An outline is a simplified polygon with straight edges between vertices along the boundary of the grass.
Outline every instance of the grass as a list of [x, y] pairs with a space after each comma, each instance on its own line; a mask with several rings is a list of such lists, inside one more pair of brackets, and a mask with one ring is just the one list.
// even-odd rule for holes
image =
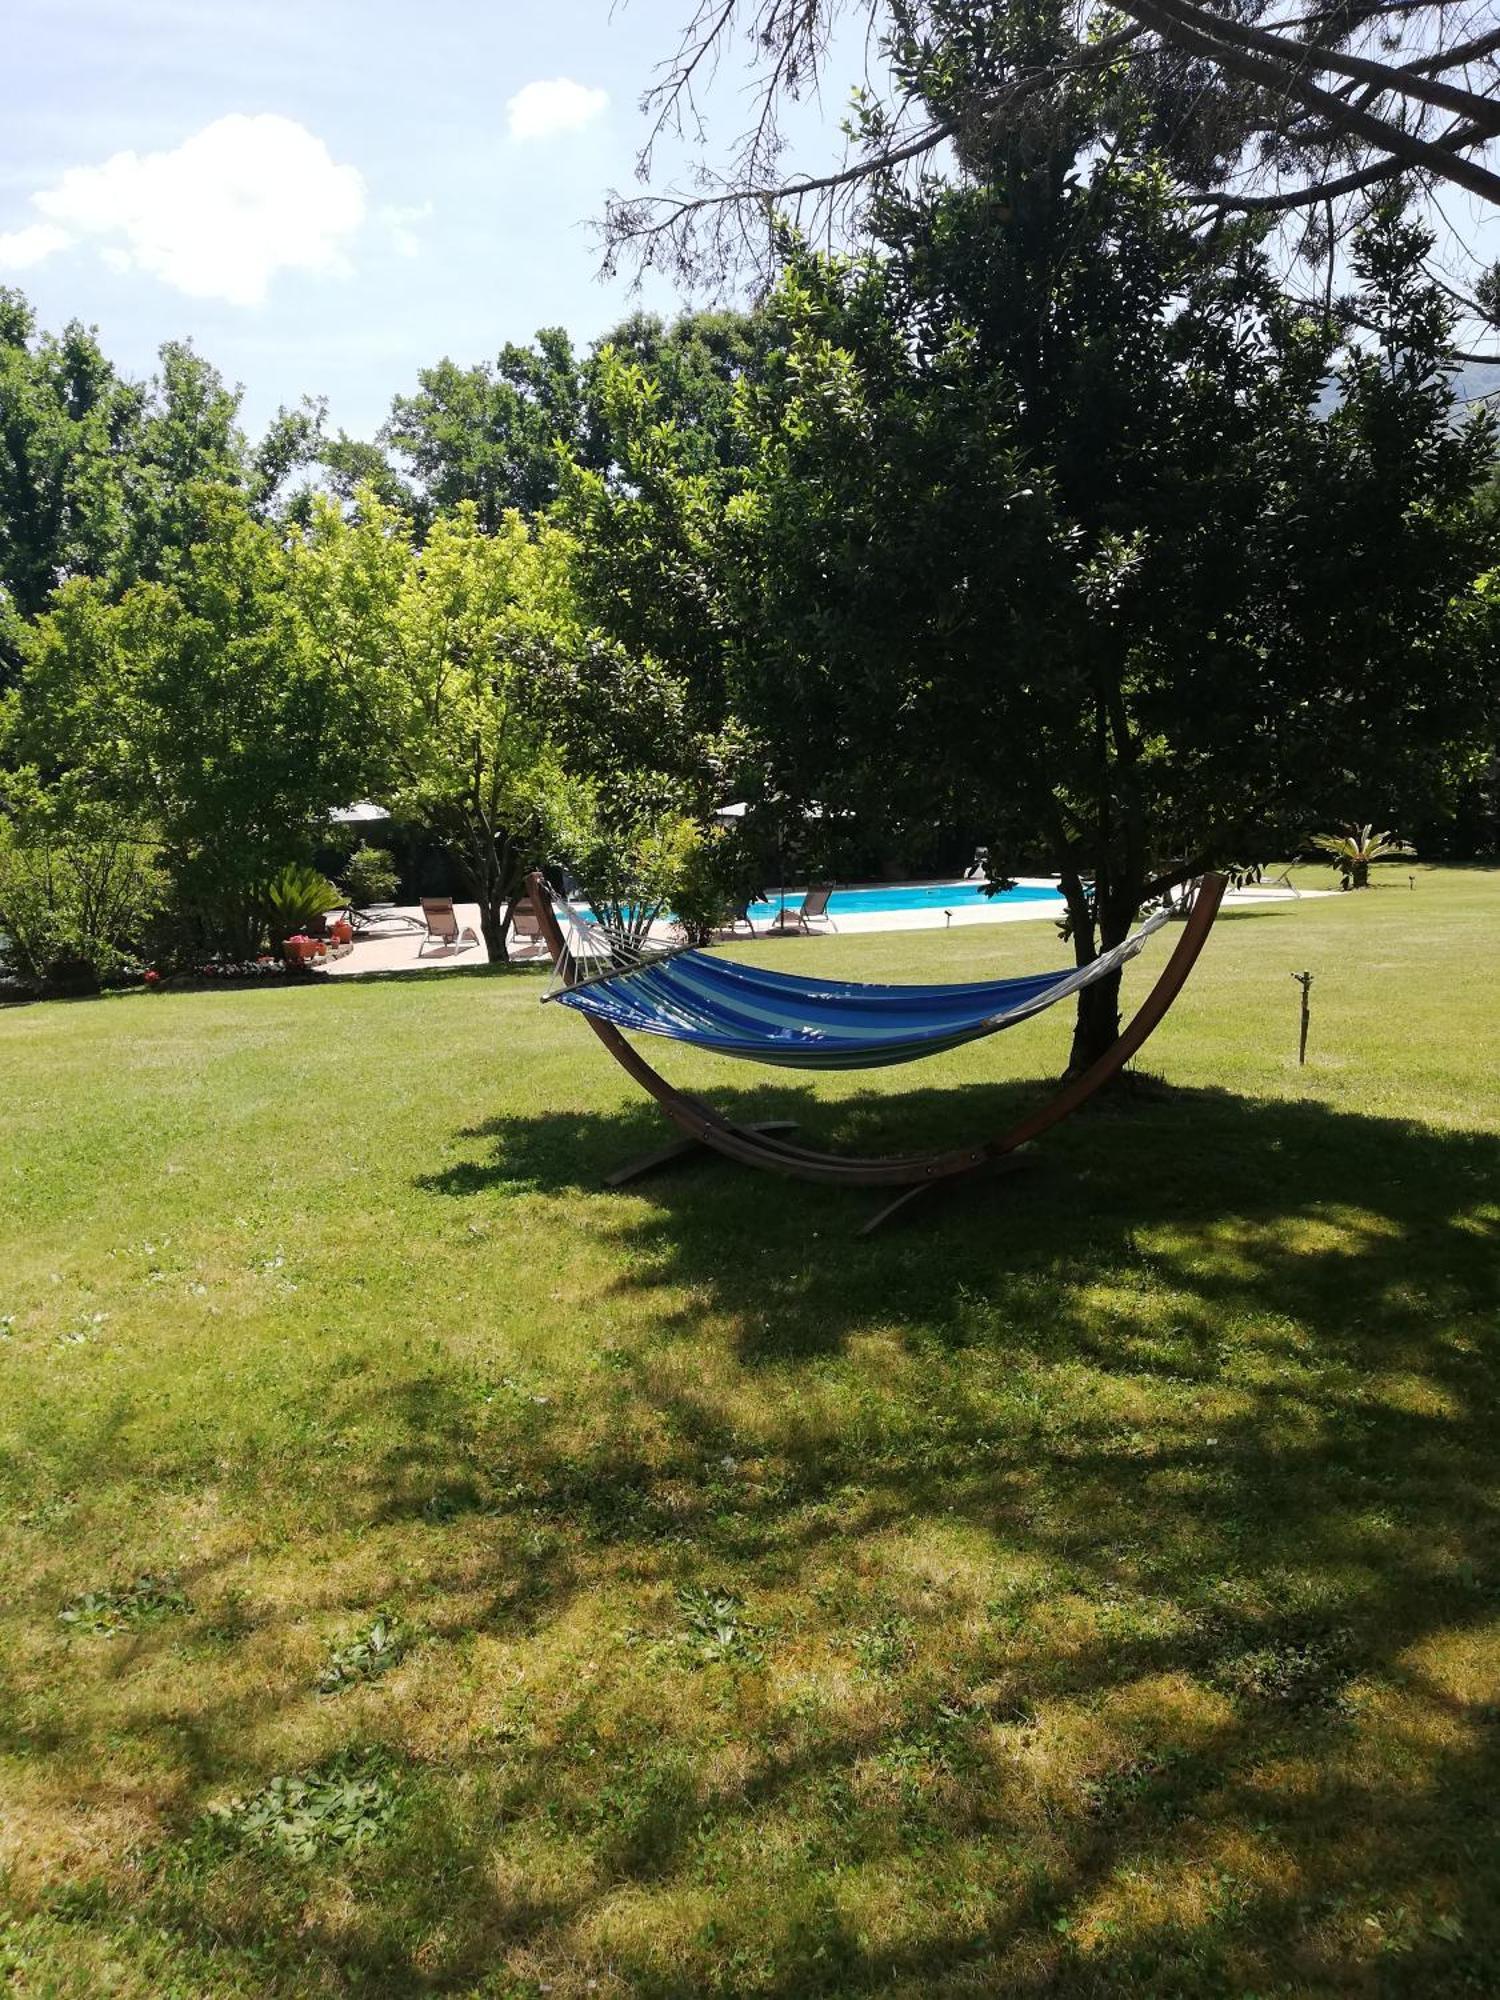
[[[0, 1013], [4, 1140], [0, 1153], [0, 1793], [0, 1970], [21, 1995], [1171, 1995], [1491, 1995], [1500, 1991], [1500, 1548], [1496, 1539], [1500, 1208], [1499, 875], [1403, 869], [1367, 893], [1228, 917], [1148, 1057], [1157, 1084], [1057, 1130], [1033, 1173], [937, 1201], [905, 1230], [854, 1242], [866, 1200], [706, 1164], [608, 1195], [603, 1172], [659, 1136], [652, 1108], [527, 972], [57, 1004]], [[1054, 1017], [924, 1067], [817, 1086], [680, 1055], [666, 1066], [729, 1103], [864, 1147], [964, 1134], [995, 1124], [1058, 1062], [1067, 1027]], [[959, 935], [834, 938], [772, 947], [803, 969], [895, 978], [1022, 968], [1055, 949], [1038, 923]], [[1315, 971], [1309, 1064], [1296, 1067], [1296, 970]]]

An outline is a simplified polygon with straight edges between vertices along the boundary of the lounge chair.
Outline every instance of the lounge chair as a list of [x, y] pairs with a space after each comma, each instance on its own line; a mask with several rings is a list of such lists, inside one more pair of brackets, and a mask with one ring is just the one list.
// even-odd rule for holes
[[826, 884], [808, 888], [799, 910], [782, 910], [777, 919], [775, 927], [790, 929], [794, 927], [800, 931], [810, 933], [813, 921], [822, 921], [831, 929], [837, 928], [827, 910], [827, 905], [836, 885]]
[[532, 943], [544, 947], [543, 932], [534, 902], [528, 897], [520, 897], [513, 903], [511, 911], [511, 924], [513, 936], [517, 943], [523, 942]]
[[427, 933], [419, 947], [418, 956], [422, 956], [429, 942], [436, 942], [461, 949], [467, 944], [479, 944], [478, 934], [469, 926], [460, 928], [452, 897], [422, 897], [421, 907]]

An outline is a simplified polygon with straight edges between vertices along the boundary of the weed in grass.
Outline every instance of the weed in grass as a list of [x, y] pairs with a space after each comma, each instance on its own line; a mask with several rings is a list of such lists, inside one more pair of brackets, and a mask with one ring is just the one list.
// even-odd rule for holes
[[1078, 1791], [1086, 1813], [1093, 1820], [1105, 1822], [1148, 1810], [1157, 1818], [1173, 1815], [1179, 1802], [1173, 1788], [1173, 1774], [1190, 1767], [1190, 1755], [1179, 1747], [1170, 1746], [1159, 1754], [1137, 1754], [1080, 1781]]
[[210, 1807], [204, 1821], [205, 1831], [234, 1843], [278, 1848], [300, 1859], [308, 1859], [327, 1849], [359, 1849], [384, 1837], [393, 1827], [403, 1800], [390, 1758], [378, 1750], [354, 1749], [337, 1754], [316, 1768], [276, 1775], [257, 1792]]
[[126, 1587], [85, 1592], [71, 1600], [58, 1613], [58, 1621], [70, 1632], [111, 1637], [127, 1630], [145, 1626], [172, 1615], [191, 1613], [193, 1607], [174, 1577], [144, 1573]]
[[914, 1652], [910, 1620], [893, 1613], [854, 1632], [851, 1640], [852, 1650], [861, 1669], [870, 1676], [885, 1677], [896, 1673]]
[[255, 1622], [248, 1593], [238, 1586], [230, 1586], [223, 1590], [215, 1604], [205, 1607], [206, 1616], [202, 1629], [205, 1640], [229, 1647], [238, 1644], [255, 1628]]
[[441, 1526], [479, 1509], [483, 1503], [478, 1489], [471, 1481], [447, 1483], [431, 1494], [421, 1507], [421, 1518], [430, 1525]]
[[357, 1683], [373, 1681], [388, 1671], [403, 1657], [410, 1644], [409, 1635], [395, 1618], [382, 1613], [365, 1629], [331, 1649], [328, 1661], [317, 1682], [318, 1691], [323, 1694], [335, 1694]]
[[1303, 1629], [1285, 1630], [1262, 1643], [1220, 1657], [1212, 1670], [1217, 1684], [1236, 1696], [1293, 1711], [1321, 1710], [1332, 1715], [1350, 1712], [1346, 1688], [1351, 1675], [1352, 1634], [1345, 1628]]
[[740, 1599], [730, 1592], [693, 1585], [679, 1590], [676, 1601], [684, 1624], [678, 1639], [686, 1653], [699, 1664], [760, 1665], [765, 1655], [758, 1643], [759, 1629], [747, 1619]]

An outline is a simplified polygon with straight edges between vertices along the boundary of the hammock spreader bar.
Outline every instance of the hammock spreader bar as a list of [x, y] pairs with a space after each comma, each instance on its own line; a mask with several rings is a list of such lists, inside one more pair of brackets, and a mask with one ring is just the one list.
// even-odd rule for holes
[[[592, 1004], [581, 1009], [594, 1033], [631, 1077], [655, 1099], [682, 1137], [607, 1176], [614, 1186], [705, 1147], [748, 1165], [816, 1183], [886, 1187], [894, 1196], [863, 1226], [862, 1235], [879, 1227], [925, 1189], [987, 1167], [1018, 1165], [1020, 1150], [1090, 1099], [1122, 1070], [1164, 1018], [1185, 983], [1210, 933], [1227, 884], [1221, 875], [1202, 877], [1169, 958], [1142, 1003], [1111, 1046], [1086, 1070], [1065, 1080], [1050, 1096], [1003, 1133], [965, 1145], [915, 1154], [853, 1158], [810, 1149], [782, 1136], [789, 1126], [738, 1124], [660, 1075], [615, 1023]], [[751, 1027], [733, 1024], [733, 1033], [765, 1051], [768, 1033], [808, 1025], [810, 991], [824, 996], [819, 1017], [825, 1030], [848, 1023], [838, 1011], [852, 1008], [862, 1016], [852, 1038], [863, 1067], [879, 1039], [864, 1016], [890, 999], [887, 1025], [902, 1014], [887, 1044], [928, 1043], [914, 1052], [928, 1054], [940, 1044], [921, 1030], [932, 1023], [928, 1002], [942, 1019], [946, 1047], [1010, 1024], [1104, 973], [1093, 969], [1026, 982], [984, 982], [985, 1001], [975, 999], [976, 988], [883, 988], [801, 978], [736, 966], [734, 970], [772, 983], [774, 1004], [786, 1004], [793, 989], [801, 991], [803, 1014], [790, 1024], [749, 1016]], [[534, 873], [527, 887], [557, 973], [568, 990], [552, 995], [566, 1003], [587, 993], [620, 995], [645, 971], [660, 974], [696, 954], [687, 952], [618, 977], [592, 978], [580, 993], [566, 984], [583, 969], [567, 944], [545, 880]], [[672, 1007], [688, 1006], [698, 1024], [673, 1039], [692, 1040], [706, 1008], [710, 1032], [717, 1037], [725, 1026], [727, 999], [697, 989], [672, 997]], [[737, 986], [735, 1006], [765, 1000]], [[923, 1021], [915, 1028], [908, 1017], [916, 995]], [[1133, 953], [1143, 941], [1139, 933], [1119, 950]], [[646, 1008], [656, 1020], [669, 1018], [662, 1005]], [[729, 969], [724, 962], [709, 960], [718, 973]], [[829, 1043], [816, 1045], [826, 1060]], [[786, 1060], [780, 1053], [756, 1059]]]

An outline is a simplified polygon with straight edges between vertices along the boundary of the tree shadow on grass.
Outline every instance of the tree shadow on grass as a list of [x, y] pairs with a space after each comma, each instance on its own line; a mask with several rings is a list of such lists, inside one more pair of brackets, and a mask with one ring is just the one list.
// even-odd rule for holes
[[[363, 1469], [360, 1503], [373, 1533], [420, 1517], [431, 1540], [427, 1596], [480, 1599], [473, 1630], [515, 1647], [527, 1704], [499, 1737], [459, 1729], [411, 1780], [412, 1810], [390, 1842], [298, 1873], [254, 1856], [216, 1862], [150, 1896], [151, 1918], [195, 1965], [217, 1949], [279, 1991], [687, 1994], [1456, 1994], [1500, 1991], [1500, 1867], [1490, 1834], [1500, 1755], [1492, 1631], [1500, 1614], [1492, 1344], [1500, 1292], [1500, 1144], [1494, 1137], [1207, 1091], [1143, 1091], [1052, 1134], [1035, 1174], [936, 1201], [901, 1232], [853, 1243], [860, 1199], [704, 1162], [588, 1205], [633, 1342], [619, 1375], [498, 1402], [432, 1382], [312, 1384], [356, 1423], [361, 1396], [378, 1394], [400, 1442]], [[660, 1137], [651, 1111], [501, 1120], [468, 1134], [474, 1157], [425, 1182], [434, 1199], [499, 1210], [554, 1198], [561, 1230], [612, 1165]], [[794, 1115], [820, 1142], [925, 1143], [1003, 1125], [1023, 1094], [1000, 1087], [826, 1104], [794, 1089], [736, 1099], [733, 1116]], [[430, 1657], [460, 1665], [465, 1633], [439, 1625]], [[463, 1490], [463, 1507], [420, 1513], [421, 1496]]]
[[[1033, 1171], [996, 1180], [983, 1173], [939, 1188], [888, 1233], [850, 1240], [887, 1193], [820, 1187], [746, 1170], [706, 1152], [609, 1195], [602, 1227], [632, 1252], [616, 1282], [623, 1291], [683, 1284], [736, 1319], [743, 1358], [821, 1352], [876, 1315], [941, 1330], [960, 1342], [976, 1296], [1024, 1327], [1026, 1295], [1037, 1291], [1047, 1320], [1098, 1273], [1160, 1272], [1223, 1311], [1238, 1303], [1312, 1320], [1315, 1333], [1373, 1335], [1372, 1309], [1388, 1344], [1402, 1328], [1427, 1328], [1436, 1314], [1493, 1309], [1500, 1300], [1500, 1230], [1493, 1205], [1500, 1186], [1500, 1137], [1347, 1113], [1313, 1100], [1246, 1099], [1224, 1091], [1169, 1088], [1138, 1077], [1129, 1094], [1093, 1104], [1039, 1143]], [[610, 1113], [567, 1112], [490, 1120], [461, 1134], [477, 1154], [421, 1180], [427, 1191], [480, 1205], [522, 1194], [603, 1194], [606, 1173], [669, 1135], [650, 1106]], [[733, 1119], [791, 1118], [813, 1145], [863, 1152], [917, 1150], [1000, 1132], [1037, 1098], [1033, 1087], [996, 1085], [824, 1101], [797, 1087], [715, 1096]], [[1136, 1350], [1078, 1327], [1093, 1352], [1141, 1360]], [[1160, 1253], [1141, 1246], [1158, 1230], [1180, 1239]]]
[[[1051, 1138], [1034, 1177], [959, 1190], [898, 1235], [849, 1243], [851, 1197], [702, 1162], [609, 1199], [620, 1296], [637, 1298], [661, 1347], [722, 1329], [738, 1366], [785, 1388], [786, 1420], [748, 1445], [715, 1389], [649, 1388], [684, 1456], [668, 1467], [629, 1447], [555, 1460], [532, 1494], [604, 1548], [629, 1549], [668, 1520], [656, 1493], [720, 1452], [758, 1451], [777, 1466], [764, 1501], [711, 1502], [689, 1519], [687, 1573], [808, 1586], [829, 1553], [956, 1523], [1043, 1579], [1022, 1605], [1023, 1631], [1061, 1600], [1092, 1607], [1064, 1644], [1019, 1641], [1006, 1601], [961, 1624], [935, 1710], [1022, 1760], [1039, 1715], [1104, 1715], [1102, 1760], [1037, 1819], [984, 1758], [934, 1752], [936, 1770], [968, 1772], [914, 1851], [990, 1841], [1006, 1822], [1051, 1857], [1024, 1895], [993, 1885], [992, 1917], [956, 1928], [911, 1905], [908, 1937], [871, 1948], [833, 1902], [811, 1913], [790, 1882], [760, 1992], [1023, 1991], [1474, 1992], [1500, 1990], [1495, 1854], [1473, 1838], [1500, 1770], [1489, 1632], [1500, 1608], [1492, 1342], [1500, 1291], [1500, 1143], [1492, 1136], [1211, 1091], [1169, 1091], [1094, 1110]], [[500, 1120], [470, 1132], [477, 1156], [426, 1183], [433, 1193], [477, 1204], [541, 1193], [571, 1202], [661, 1130], [650, 1111]], [[826, 1104], [792, 1089], [734, 1099], [731, 1116], [794, 1115], [821, 1143], [927, 1143], [1004, 1125], [1021, 1094], [996, 1088]], [[725, 1844], [749, 1852], [758, 1822], [816, 1821], [836, 1780], [903, 1752], [911, 1712], [764, 1760], [755, 1782], [709, 1811]], [[902, 1866], [914, 1850], [908, 1831], [874, 1808], [826, 1836], [836, 1867]], [[825, 1387], [830, 1361], [861, 1382], [854, 1409], [804, 1425], [800, 1398]], [[669, 1855], [654, 1844], [652, 1880], [700, 1862], [706, 1821], [690, 1814]], [[909, 1366], [871, 1377], [849, 1344], [877, 1330]], [[642, 1948], [630, 1968], [629, 1991], [690, 1992]], [[556, 1777], [540, 1760], [515, 1809], [538, 1811]]]

